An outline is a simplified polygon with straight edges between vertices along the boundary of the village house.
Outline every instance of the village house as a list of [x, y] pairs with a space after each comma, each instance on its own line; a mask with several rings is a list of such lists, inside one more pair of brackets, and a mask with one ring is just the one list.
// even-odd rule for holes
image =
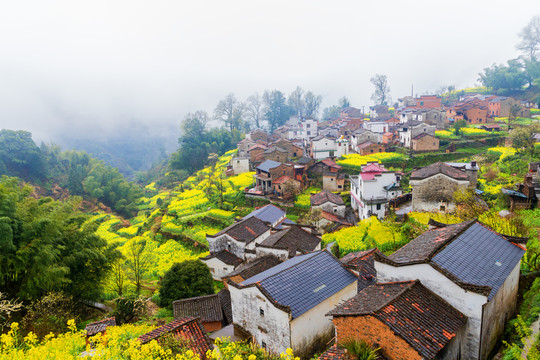
[[237, 175], [248, 172], [251, 170], [249, 169], [250, 163], [249, 158], [245, 157], [236, 157], [232, 159], [231, 160], [227, 168], [227, 175], [230, 176]]
[[381, 143], [387, 145], [393, 143], [394, 137], [394, 133], [392, 132], [387, 132], [382, 134], [382, 139]]
[[389, 116], [390, 115], [389, 113], [388, 106], [384, 105], [378, 105], [370, 107], [370, 117], [371, 119], [375, 119], [379, 117]]
[[259, 144], [255, 144], [257, 145], [254, 145], [248, 149], [248, 154], [251, 163], [259, 163], [265, 160], [263, 158], [263, 153], [267, 148], [266, 146]]
[[263, 160], [270, 160], [283, 163], [283, 162], [287, 162], [289, 159], [287, 150], [280, 148], [281, 147], [272, 146], [264, 151], [262, 154]]
[[467, 320], [466, 316], [454, 308], [447, 302], [424, 286], [417, 280], [400, 282], [382, 283], [369, 286], [360, 291], [356, 296], [344, 302], [328, 313], [332, 317], [335, 327], [336, 345], [349, 338], [366, 341], [370, 345], [376, 345], [380, 349], [379, 353], [386, 358], [394, 360], [453, 360], [461, 358], [461, 344], [464, 330]]
[[489, 100], [488, 108], [488, 112], [490, 117], [509, 117], [511, 113], [511, 109], [514, 104], [520, 109], [516, 112], [515, 116], [520, 117], [530, 117], [530, 108], [523, 105], [519, 100], [515, 100], [510, 97], [496, 97]]
[[461, 340], [460, 359], [487, 359], [503, 332], [506, 322], [513, 317], [516, 308], [521, 259], [526, 250], [515, 241], [526, 241], [526, 239], [509, 238], [497, 233], [482, 223], [474, 220], [452, 225], [439, 224], [440, 227], [429, 230], [416, 238], [389, 256], [380, 253], [376, 254], [374, 263], [377, 274], [377, 283], [418, 280], [426, 287], [468, 318]]
[[310, 141], [314, 136], [315, 138], [318, 134], [318, 121], [314, 119], [307, 119], [300, 121], [300, 127], [302, 130], [302, 138], [305, 142]]
[[336, 140], [337, 139], [321, 135], [320, 135], [311, 139], [310, 152], [311, 157], [317, 160], [326, 158], [331, 157], [337, 157], [337, 151]]
[[287, 175], [284, 175], [272, 181], [273, 195], [284, 199], [288, 199], [293, 197], [301, 192], [302, 188], [302, 181]]
[[412, 189], [412, 211], [439, 211], [446, 212], [455, 210], [455, 203], [453, 202], [454, 194], [458, 189], [475, 188], [476, 184], [475, 177], [478, 171], [472, 169], [468, 172], [463, 168], [457, 168], [441, 162], [436, 163], [412, 172], [409, 183]]
[[340, 127], [339, 128], [338, 136], [335, 137], [338, 137], [343, 136], [345, 139], [350, 140], [351, 134], [355, 131], [363, 127], [364, 121], [363, 119], [351, 119], [353, 120], [348, 120]]
[[382, 142], [380, 138], [381, 134], [376, 133], [367, 129], [362, 128], [355, 131], [351, 134], [351, 147], [356, 153], [358, 145], [366, 142], [369, 141], [373, 143], [377, 143]]
[[356, 152], [361, 155], [363, 156], [372, 154], [377, 153], [385, 152], [385, 146], [381, 144], [373, 143], [370, 141], [366, 141], [366, 142], [359, 144], [356, 148]]
[[387, 122], [383, 121], [370, 121], [368, 122], [364, 122], [363, 127], [368, 130], [372, 132], [377, 134], [381, 134], [389, 131], [389, 125]]
[[307, 230], [302, 226], [294, 224], [295, 225], [289, 225], [285, 228], [272, 234], [265, 240], [259, 244], [256, 245], [256, 256], [261, 257], [269, 255], [276, 257], [281, 260], [285, 260], [298, 255], [304, 254], [318, 250], [321, 250], [321, 239], [317, 234]]
[[270, 170], [278, 168], [282, 165], [280, 162], [270, 160], [266, 160], [256, 167], [256, 172], [255, 176], [256, 184], [257, 189], [263, 192], [263, 194], [271, 193], [273, 191], [272, 184], [272, 178]]
[[366, 117], [363, 113], [361, 109], [356, 108], [352, 107], [348, 107], [342, 108], [340, 111], [339, 117], [341, 120], [350, 121], [362, 121]]
[[346, 209], [345, 204], [341, 196], [324, 190], [323, 190], [316, 194], [311, 195], [310, 199], [311, 209], [319, 209], [345, 218], [345, 213]]
[[332, 321], [324, 315], [342, 301], [355, 296], [357, 287], [357, 277], [326, 251], [318, 251], [309, 254], [297, 256], [286, 261], [238, 284], [229, 281], [234, 324], [249, 333], [257, 343], [267, 350], [276, 353], [284, 352], [288, 348], [292, 348], [296, 356], [306, 357], [320, 350], [333, 337], [333, 328]]
[[308, 174], [313, 175], [323, 175], [323, 174], [331, 172], [332, 173], [336, 173], [342, 170], [342, 167], [336, 163], [333, 159], [329, 158], [318, 161], [310, 167], [308, 169]]
[[446, 115], [449, 121], [453, 122], [464, 119], [468, 124], [484, 124], [488, 122], [488, 105], [483, 105], [477, 102], [471, 101], [466, 103], [458, 103], [448, 108], [447, 107]]
[[[179, 319], [189, 317], [198, 318], [206, 332], [213, 332], [218, 330], [229, 323], [225, 314], [224, 306], [223, 302], [227, 296], [220, 296], [220, 294], [213, 294], [173, 301], [173, 314], [175, 319]], [[228, 290], [223, 289], [219, 293], [226, 292]]]
[[251, 217], [255, 217], [271, 226], [272, 228], [276, 229], [280, 229], [284, 225], [291, 225], [296, 223], [286, 217], [286, 212], [278, 207], [272, 204], [268, 204], [253, 211], [244, 217], [243, 220], [247, 219]]
[[369, 162], [368, 164], [361, 167], [361, 171], [359, 175], [349, 177], [351, 185], [350, 191], [351, 199], [351, 207], [357, 212], [360, 219], [366, 219], [373, 215], [377, 216], [379, 219], [383, 219], [386, 213], [389, 201], [403, 194], [400, 185], [401, 175], [393, 171], [388, 171], [384, 166], [374, 162]]
[[325, 211], [321, 211], [320, 218], [316, 221], [316, 225], [318, 229], [320, 229], [324, 232], [334, 232], [347, 227], [353, 226], [353, 224], [348, 221], [345, 217], [340, 216], [336, 214]]
[[442, 108], [442, 99], [440, 96], [430, 95], [421, 95], [421, 96], [414, 99], [414, 105], [411, 105], [411, 107], [422, 108], [435, 108], [439, 109]]
[[399, 141], [401, 145], [406, 148], [410, 148], [412, 144], [412, 139], [419, 135], [423, 133], [429, 134], [433, 136], [435, 135], [436, 127], [435, 125], [430, 125], [422, 122], [416, 121], [409, 121], [406, 123], [401, 125], [399, 132]]
[[86, 345], [91, 345], [90, 338], [98, 334], [105, 335], [108, 327], [116, 326], [116, 321], [115, 316], [108, 318], [95, 322], [87, 324], [85, 328], [86, 333], [85, 336], [86, 341]]
[[325, 172], [323, 175], [323, 190], [334, 192], [342, 192], [345, 188], [345, 174], [341, 173], [333, 172]]
[[249, 149], [258, 143], [247, 138], [243, 138], [240, 142], [237, 143], [238, 152], [238, 156], [241, 157], [248, 157], [249, 155]]
[[255, 129], [249, 133], [247, 133], [245, 137], [248, 139], [257, 143], [261, 142], [262, 143], [268, 143], [269, 140], [268, 135], [265, 131], [257, 128], [258, 129]]
[[340, 128], [337, 126], [326, 126], [322, 127], [323, 126], [319, 127], [319, 135], [322, 135], [327, 137], [338, 138], [340, 135]]
[[296, 143], [292, 141], [286, 139], [282, 139], [270, 145], [286, 150], [287, 151], [287, 155], [289, 159], [298, 158], [302, 157], [304, 155], [303, 148], [303, 147]]
[[422, 133], [412, 138], [411, 143], [411, 147], [413, 151], [420, 152], [434, 151], [439, 149], [439, 139], [433, 135], [426, 133]]
[[245, 260], [253, 259], [255, 256], [255, 244], [261, 242], [270, 236], [270, 227], [262, 221], [255, 217], [250, 218], [237, 222], [231, 225], [214, 235], [205, 235], [209, 245], [210, 255], [200, 259], [208, 265], [214, 279], [219, 280], [232, 271]]
[[[228, 290], [228, 285], [229, 279], [233, 282], [238, 284], [249, 278], [250, 278], [279, 264], [284, 261], [272, 255], [267, 255], [265, 256], [260, 256], [250, 261], [239, 266], [237, 269], [230, 273], [221, 280], [223, 280], [224, 288]], [[229, 300], [230, 298], [230, 292], [229, 294]]]
[[206, 359], [206, 353], [214, 348], [212, 342], [209, 338], [206, 331], [198, 319], [190, 317], [184, 317], [186, 318], [176, 319], [143, 335], [138, 338], [141, 344], [146, 344], [153, 340], [157, 340], [159, 343], [159, 338], [164, 335], [169, 334], [175, 336], [184, 347], [191, 350], [201, 358], [199, 359]]

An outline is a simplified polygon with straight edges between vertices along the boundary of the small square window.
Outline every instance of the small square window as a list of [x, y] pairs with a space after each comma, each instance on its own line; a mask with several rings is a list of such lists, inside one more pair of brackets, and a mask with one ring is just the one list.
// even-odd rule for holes
[[260, 316], [263, 317], [264, 317], [264, 309], [260, 308]]

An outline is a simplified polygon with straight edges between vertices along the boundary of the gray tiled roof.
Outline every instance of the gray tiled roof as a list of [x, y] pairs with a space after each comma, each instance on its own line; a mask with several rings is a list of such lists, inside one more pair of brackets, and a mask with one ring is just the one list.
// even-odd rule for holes
[[281, 165], [281, 164], [282, 163], [271, 160], [266, 160], [256, 168], [262, 171], [269, 172], [269, 170]]
[[247, 219], [251, 217], [255, 217], [263, 221], [268, 223], [273, 224], [280, 220], [280, 219], [287, 213], [276, 206], [272, 204], [269, 204], [265, 206], [253, 211], [242, 219]]
[[185, 299], [173, 301], [173, 311], [175, 319], [187, 317], [188, 316], [196, 318], [200, 318], [201, 322], [215, 322], [223, 320], [223, 311], [218, 294], [213, 294], [209, 295], [201, 296]]
[[344, 288], [357, 280], [356, 276], [345, 268], [337, 259], [325, 251], [319, 251], [312, 253], [294, 257], [241, 283], [240, 285], [247, 285], [255, 283], [262, 288], [278, 303], [291, 309], [292, 318], [296, 318]]
[[476, 222], [432, 258], [432, 261], [464, 282], [472, 284], [492, 287], [488, 300], [491, 300], [515, 267], [526, 251], [508, 241], [500, 235], [477, 222]]

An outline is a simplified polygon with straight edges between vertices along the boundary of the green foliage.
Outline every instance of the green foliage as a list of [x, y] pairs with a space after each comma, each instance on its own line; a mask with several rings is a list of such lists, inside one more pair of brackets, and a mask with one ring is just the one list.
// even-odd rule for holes
[[71, 296], [66, 296], [60, 293], [49, 293], [38, 300], [34, 301], [28, 306], [28, 310], [21, 322], [22, 327], [25, 332], [31, 331], [41, 338], [50, 333], [58, 334], [69, 330], [66, 325], [68, 320], [78, 318], [77, 313], [77, 304]]
[[115, 305], [115, 309], [113, 313], [118, 324], [123, 324], [135, 321], [139, 319], [145, 312], [146, 308], [146, 303], [142, 297], [129, 296], [131, 297], [119, 297], [114, 300]]
[[47, 171], [44, 157], [39, 147], [33, 141], [30, 132], [24, 131], [17, 131], [2, 129], [0, 132], [0, 175], [5, 175], [19, 177], [32, 182], [40, 182], [46, 179], [47, 175]]
[[479, 74], [480, 78], [479, 79], [482, 84], [495, 90], [503, 89], [504, 90], [510, 90], [521, 89], [527, 81], [526, 75], [523, 71], [522, 67], [518, 60], [509, 60], [506, 65], [498, 65], [494, 64], [490, 67], [484, 69], [484, 72]]
[[358, 340], [353, 338], [347, 338], [338, 344], [338, 346], [347, 349], [348, 353], [354, 358], [358, 360], [374, 360], [378, 358], [378, 354], [379, 348], [374, 348], [368, 344], [365, 340], [362, 339]]
[[110, 263], [117, 254], [105, 241], [96, 236], [94, 224], [85, 224], [86, 217], [78, 211], [80, 200], [74, 197], [63, 202], [45, 198], [39, 200], [30, 196], [32, 189], [28, 186], [21, 186], [17, 179], [4, 177], [0, 181], [0, 246], [0, 286], [9, 298], [19, 297], [26, 300], [36, 299], [51, 291], [63, 291], [78, 298], [96, 299], [101, 291], [101, 283], [110, 267]]
[[288, 120], [291, 113], [291, 108], [287, 105], [285, 96], [281, 91], [277, 90], [269, 91], [268, 90], [263, 93], [263, 101], [265, 105], [265, 116], [268, 121], [270, 125], [270, 131], [272, 132], [280, 126], [284, 125], [287, 120]]
[[214, 294], [214, 283], [209, 269], [207, 265], [198, 260], [193, 260], [174, 264], [171, 268], [164, 276], [161, 282], [160, 293], [160, 306], [165, 307], [172, 307], [172, 302], [176, 300], [211, 294]]

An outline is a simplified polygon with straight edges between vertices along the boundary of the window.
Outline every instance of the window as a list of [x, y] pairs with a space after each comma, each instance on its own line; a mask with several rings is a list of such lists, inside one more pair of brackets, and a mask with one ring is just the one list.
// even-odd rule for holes
[[226, 271], [228, 270], [227, 267], [223, 267], [223, 270]]
[[445, 205], [441, 205], [440, 207], [440, 211], [445, 211]]
[[309, 131], [307, 131], [307, 135], [311, 135], [311, 132]]
[[306, 128], [310, 128], [310, 124], [308, 123], [306, 126]]
[[265, 342], [263, 340], [261, 343], [262, 348], [265, 349], [267, 348], [267, 346]]
[[381, 204], [377, 204], [376, 208], [377, 210], [381, 210]]
[[263, 317], [264, 317], [264, 309], [262, 308], [258, 309], [260, 310], [260, 316]]
[[342, 185], [338, 185], [338, 188], [341, 189], [342, 187]]

